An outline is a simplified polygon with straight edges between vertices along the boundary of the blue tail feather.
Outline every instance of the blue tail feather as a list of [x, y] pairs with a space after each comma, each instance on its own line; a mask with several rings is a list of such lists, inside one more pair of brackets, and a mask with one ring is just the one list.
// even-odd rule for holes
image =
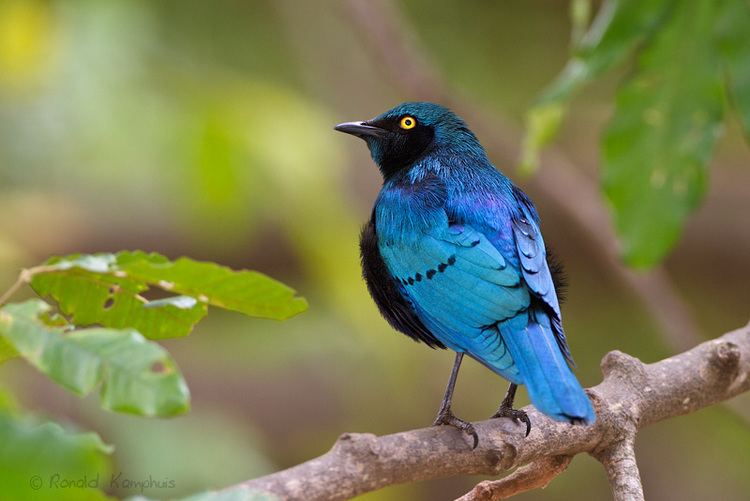
[[515, 317], [500, 324], [500, 332], [526, 385], [532, 404], [539, 410], [557, 420], [566, 421], [581, 421], [587, 424], [595, 422], [595, 415], [591, 402], [567, 363], [557, 341], [546, 313], [539, 310], [532, 310], [520, 314]]

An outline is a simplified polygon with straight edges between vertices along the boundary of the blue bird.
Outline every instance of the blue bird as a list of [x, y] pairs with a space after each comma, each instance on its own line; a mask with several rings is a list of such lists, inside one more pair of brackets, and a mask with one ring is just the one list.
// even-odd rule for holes
[[527, 437], [532, 426], [526, 413], [512, 408], [517, 385], [525, 384], [534, 407], [556, 420], [592, 424], [596, 417], [590, 401], [570, 368], [574, 364], [565, 338], [554, 276], [540, 228], [540, 220], [532, 201], [490, 162], [482, 146], [463, 120], [444, 107], [433, 103], [415, 102], [400, 105], [369, 121], [340, 123], [335, 129], [364, 139], [384, 180], [369, 221], [363, 228], [360, 243], [363, 277], [381, 313], [395, 329], [434, 348], [451, 348], [457, 354], [435, 425], [452, 425], [472, 436], [474, 449], [479, 439], [472, 424], [456, 417], [451, 410], [452, 395], [463, 355], [467, 354], [511, 383], [498, 411], [491, 417], [508, 417], [525, 422]]

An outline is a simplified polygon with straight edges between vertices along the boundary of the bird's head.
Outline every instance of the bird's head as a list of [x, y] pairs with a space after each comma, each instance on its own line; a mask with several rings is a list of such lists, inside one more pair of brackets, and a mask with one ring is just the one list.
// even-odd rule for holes
[[447, 148], [456, 150], [460, 153], [484, 153], [474, 134], [470, 131], [462, 119], [445, 107], [433, 103], [423, 102], [411, 102], [401, 104], [386, 112], [372, 119], [364, 121], [340, 123], [334, 129], [365, 139], [374, 161], [386, 178], [403, 169], [407, 169], [421, 158], [439, 148]]

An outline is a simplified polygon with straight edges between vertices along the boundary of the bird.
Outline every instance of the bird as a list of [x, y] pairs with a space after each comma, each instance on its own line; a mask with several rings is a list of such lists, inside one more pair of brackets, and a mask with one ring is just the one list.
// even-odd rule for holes
[[463, 355], [467, 355], [511, 383], [494, 418], [507, 418], [526, 424], [526, 437], [532, 429], [527, 412], [512, 408], [518, 384], [526, 386], [533, 407], [555, 420], [585, 425], [595, 422], [594, 407], [571, 369], [575, 367], [563, 328], [558, 287], [559, 266], [552, 260], [541, 233], [539, 215], [531, 199], [492, 164], [479, 140], [460, 117], [442, 105], [426, 102], [405, 102], [370, 120], [340, 123], [333, 129], [364, 139], [384, 181], [360, 238], [362, 274], [369, 292], [383, 317], [398, 331], [433, 348], [452, 349], [456, 354], [446, 389], [433, 425], [452, 425], [473, 438], [473, 450], [480, 440], [473, 424], [457, 417], [450, 406]]

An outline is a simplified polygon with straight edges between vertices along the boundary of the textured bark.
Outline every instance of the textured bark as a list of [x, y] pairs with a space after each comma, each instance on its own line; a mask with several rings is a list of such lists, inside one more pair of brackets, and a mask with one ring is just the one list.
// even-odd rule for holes
[[634, 433], [595, 455], [600, 461], [606, 470], [613, 493], [613, 498], [617, 501], [638, 501], [644, 499], [644, 495], [634, 451]]
[[455, 501], [496, 501], [506, 499], [520, 493], [539, 488], [545, 488], [554, 478], [565, 470], [572, 460], [572, 456], [554, 456], [545, 457], [520, 467], [510, 474], [499, 480], [481, 482], [468, 493]]
[[462, 498], [466, 501], [500, 499], [527, 490], [547, 485], [552, 478], [563, 471], [572, 457], [580, 453], [589, 453], [602, 462], [610, 479], [615, 499], [644, 499], [633, 448], [636, 433], [639, 429], [662, 420], [689, 413], [728, 399], [750, 389], [750, 326], [746, 326], [680, 354], [652, 364], [644, 364], [637, 359], [618, 351], [609, 352], [602, 361], [603, 382], [588, 390], [597, 413], [596, 424], [586, 427], [552, 421], [531, 406], [525, 408], [533, 424], [531, 434], [524, 438], [524, 426], [505, 419], [488, 420], [474, 424], [481, 440], [476, 450], [471, 449], [470, 439], [452, 427], [430, 427], [383, 436], [349, 433], [342, 435], [328, 453], [292, 468], [227, 488], [222, 493], [265, 492], [283, 499], [326, 500], [342, 500], [390, 485], [463, 475], [497, 475], [518, 467], [512, 475], [495, 482], [484, 482]]

